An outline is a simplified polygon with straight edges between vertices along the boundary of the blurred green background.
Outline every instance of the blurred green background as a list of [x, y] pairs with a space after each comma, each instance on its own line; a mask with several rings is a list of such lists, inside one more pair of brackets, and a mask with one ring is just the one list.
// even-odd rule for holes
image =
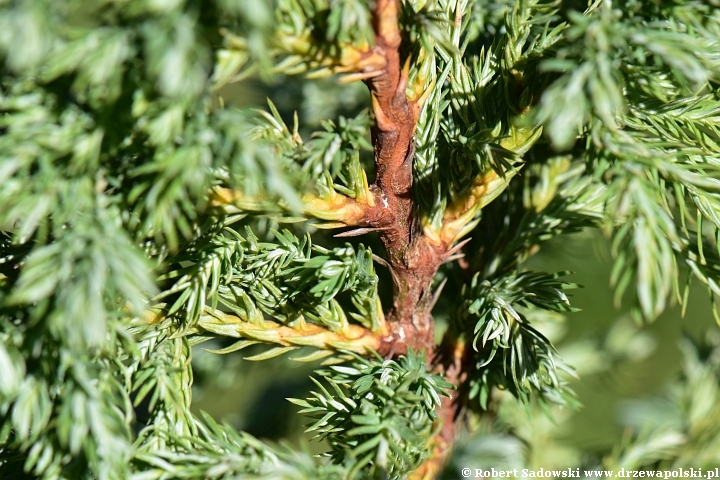
[[[568, 314], [564, 319], [537, 319], [536, 324], [556, 345], [563, 359], [577, 370], [580, 378], [571, 380], [571, 385], [583, 406], [577, 411], [555, 412], [556, 423], [549, 422], [542, 434], [550, 436], [557, 455], [566, 447], [573, 451], [563, 463], [577, 466], [577, 452], [597, 458], [607, 453], [618, 443], [632, 415], [632, 400], [648, 398], [663, 393], [669, 382], [678, 378], [682, 366], [679, 342], [684, 335], [699, 341], [715, 326], [706, 290], [696, 283], [690, 290], [690, 303], [683, 318], [676, 303], [652, 324], [641, 325], [632, 319], [629, 300], [617, 306], [609, 282], [612, 263], [609, 243], [599, 230], [553, 239], [525, 264], [527, 268], [546, 272], [569, 271], [574, 273], [567, 279], [584, 287], [571, 291], [571, 304], [582, 311]], [[304, 398], [314, 385], [307, 376], [320, 365], [294, 362], [285, 357], [259, 362], [242, 360], [262, 350], [249, 349], [222, 356], [205, 351], [231, 344], [218, 342], [195, 347], [193, 361], [196, 373], [193, 408], [196, 412], [205, 411], [261, 438], [287, 441], [295, 445], [304, 445], [317, 454], [324, 448], [303, 434], [303, 418], [295, 413], [299, 409], [287, 401], [288, 397]], [[294, 112], [298, 112], [303, 138], [308, 139], [311, 131], [319, 129], [321, 120], [353, 115], [369, 104], [367, 92], [363, 84], [340, 85], [331, 79], [312, 81], [294, 78], [277, 78], [271, 84], [249, 81], [227, 87], [219, 93], [225, 103], [239, 107], [265, 108], [267, 98], [271, 98], [291, 127]], [[386, 271], [378, 266], [381, 277], [381, 292], [391, 289]], [[373, 244], [373, 239], [362, 238], [363, 242]]]

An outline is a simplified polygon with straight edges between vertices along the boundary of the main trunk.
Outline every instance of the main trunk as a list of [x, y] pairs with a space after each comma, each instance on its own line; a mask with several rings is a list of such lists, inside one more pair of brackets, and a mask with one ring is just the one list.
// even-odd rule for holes
[[[386, 59], [386, 67], [366, 81], [371, 93], [375, 123], [372, 133], [375, 157], [376, 181], [371, 187], [374, 198], [374, 206], [366, 210], [365, 225], [378, 229], [395, 284], [393, 305], [386, 316], [391, 332], [383, 339], [379, 354], [390, 356], [402, 354], [409, 348], [426, 351], [433, 363], [432, 367], [457, 386], [462, 376], [461, 362], [454, 347], [437, 349], [434, 338], [434, 325], [431, 313], [434, 301], [432, 286], [434, 276], [450, 250], [451, 244], [433, 242], [424, 235], [418, 225], [412, 194], [412, 165], [414, 153], [414, 136], [420, 105], [406, 97], [409, 62], [403, 69], [399, 51], [401, 37], [398, 22], [399, 0], [377, 0], [373, 15], [376, 40], [375, 50]], [[433, 454], [418, 472], [419, 477], [430, 478], [437, 473], [454, 441], [458, 401], [445, 399], [438, 412], [443, 424], [441, 432], [434, 441]]]

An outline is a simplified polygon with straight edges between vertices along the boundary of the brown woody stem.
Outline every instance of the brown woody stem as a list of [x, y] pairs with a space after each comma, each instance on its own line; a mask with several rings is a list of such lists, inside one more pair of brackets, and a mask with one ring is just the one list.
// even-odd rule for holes
[[407, 86], [409, 61], [403, 69], [399, 51], [401, 36], [398, 22], [399, 0], [377, 0], [373, 15], [376, 43], [374, 49], [386, 59], [385, 67], [379, 74], [366, 81], [371, 93], [376, 124], [371, 131], [375, 154], [376, 181], [370, 188], [375, 198], [375, 207], [367, 209], [364, 223], [379, 230], [396, 284], [393, 306], [386, 317], [390, 324], [391, 332], [382, 345], [381, 353], [388, 355], [404, 353], [409, 348], [434, 351], [434, 330], [430, 311], [432, 304], [431, 283], [448, 246], [431, 244], [419, 229], [413, 206], [412, 191], [412, 164], [414, 152], [414, 134], [419, 112], [418, 103], [408, 99], [405, 92]]
[[[455, 351], [450, 356], [451, 362], [437, 352], [434, 337], [434, 325], [431, 313], [433, 303], [432, 280], [451, 247], [452, 239], [446, 241], [426, 236], [419, 225], [412, 198], [412, 165], [414, 153], [414, 135], [419, 113], [419, 104], [406, 96], [409, 61], [403, 69], [399, 50], [401, 39], [398, 18], [400, 0], [377, 0], [373, 15], [376, 43], [374, 49], [386, 58], [385, 67], [380, 73], [365, 81], [370, 89], [376, 123], [372, 131], [375, 158], [376, 180], [370, 188], [375, 198], [374, 206], [367, 209], [362, 224], [379, 229], [396, 285], [393, 304], [386, 317], [391, 332], [384, 339], [379, 352], [387, 356], [402, 354], [409, 348], [426, 351], [440, 373], [457, 386], [460, 380], [461, 366]], [[444, 399], [439, 414], [443, 423], [440, 433], [433, 441], [431, 458], [420, 467], [417, 478], [429, 478], [439, 471], [454, 441], [458, 402]]]
[[[460, 416], [463, 406], [461, 397], [456, 391], [451, 397], [442, 397], [438, 414], [441, 424], [439, 433], [430, 442], [431, 456], [410, 476], [410, 480], [430, 480], [436, 478], [441, 471], [454, 444], [458, 433], [458, 427]], [[448, 381], [457, 387], [465, 380], [466, 374], [465, 364], [468, 360], [468, 351], [464, 342], [450, 333], [444, 337], [443, 344], [437, 349], [434, 359], [434, 363]]]

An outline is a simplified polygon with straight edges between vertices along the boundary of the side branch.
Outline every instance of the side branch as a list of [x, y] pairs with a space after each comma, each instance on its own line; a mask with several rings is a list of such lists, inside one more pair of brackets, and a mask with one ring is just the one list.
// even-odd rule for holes
[[295, 347], [310, 346], [324, 350], [345, 350], [365, 355], [369, 349], [378, 351], [381, 346], [381, 333], [375, 333], [361, 326], [349, 324], [340, 331], [334, 332], [322, 326], [301, 321], [296, 324], [289, 326], [270, 321], [252, 322], [245, 321], [239, 317], [214, 310], [200, 317], [197, 325], [204, 330], [220, 335], [255, 340], [266, 343], [273, 343], [287, 347]]
[[[214, 309], [206, 309], [204, 314], [200, 316], [196, 327], [197, 331], [204, 331], [223, 336], [249, 340], [258, 343], [275, 344], [281, 347], [297, 348], [307, 346], [332, 352], [340, 350], [353, 352], [362, 355], [367, 355], [371, 349], [382, 355], [388, 355], [387, 348], [381, 339], [388, 334], [386, 321], [382, 320], [378, 331], [372, 331], [359, 325], [347, 324], [339, 331], [332, 331], [323, 326], [306, 322], [301, 318], [288, 325], [262, 319], [254, 321], [247, 321], [237, 316]], [[162, 310], [147, 310], [138, 320], [143, 323], [150, 324], [160, 323], [166, 319]]]
[[360, 199], [355, 199], [335, 192], [322, 196], [311, 194], [303, 195], [301, 212], [295, 212], [281, 201], [246, 196], [240, 191], [222, 187], [216, 187], [210, 192], [209, 201], [210, 206], [223, 208], [228, 214], [247, 212], [279, 212], [290, 215], [300, 213], [308, 217], [334, 222], [331, 227], [368, 225], [368, 218], [372, 218], [375, 201], [371, 193]]

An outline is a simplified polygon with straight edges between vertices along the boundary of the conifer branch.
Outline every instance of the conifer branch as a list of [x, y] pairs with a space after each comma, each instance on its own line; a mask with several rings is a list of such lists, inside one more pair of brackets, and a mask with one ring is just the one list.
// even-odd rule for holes
[[[333, 190], [322, 197], [315, 194], [305, 194], [301, 199], [300, 212], [303, 216], [333, 222], [328, 224], [326, 228], [334, 228], [363, 225], [367, 223], [366, 218], [368, 210], [374, 206], [374, 199], [371, 193], [366, 197], [361, 199], [354, 199]], [[241, 191], [216, 186], [210, 193], [210, 206], [223, 208], [226, 213], [230, 215], [245, 212], [251, 212], [266, 213], [276, 211], [290, 216], [296, 213], [291, 207], [286, 204], [262, 197], [245, 196]]]
[[341, 331], [334, 331], [322, 326], [305, 322], [301, 320], [289, 326], [270, 321], [251, 322], [245, 321], [234, 315], [226, 314], [218, 310], [209, 310], [206, 315], [200, 317], [197, 326], [205, 331], [224, 336], [242, 338], [268, 343], [272, 343], [287, 347], [301, 347], [308, 346], [323, 350], [337, 351], [342, 350], [354, 352], [363, 355], [368, 355], [371, 350], [378, 351], [381, 346], [381, 338], [384, 332], [385, 324], [380, 332], [373, 332], [364, 327], [347, 323]]
[[[571, 312], [563, 274], [524, 271], [523, 262], [554, 236], [605, 226], [616, 260], [611, 277], [618, 298], [635, 291], [637, 314], [650, 321], [666, 310], [672, 293], [686, 306], [679, 282], [684, 272], [720, 295], [720, 134], [717, 60], [720, 14], [705, 1], [593, 3], [581, 14], [560, 0], [346, 0], [211, 1], [207, 2], [105, 1], [98, 9], [67, 0], [0, 3], [0, 81], [0, 478], [217, 478], [273, 475], [291, 478], [430, 478], [438, 475], [470, 410], [487, 414], [513, 396], [529, 410], [576, 403], [566, 379], [572, 375], [539, 325], [541, 318]], [[265, 444], [231, 427], [191, 414], [193, 390], [203, 390], [203, 369], [219, 368], [193, 359], [193, 346], [218, 337], [235, 338], [235, 344], [209, 352], [224, 354], [262, 343], [270, 347], [249, 360], [263, 360], [308, 346], [315, 350], [297, 361], [356, 361], [319, 371], [324, 379], [308, 400], [295, 401], [316, 419], [310, 428], [329, 442], [331, 462], [320, 464], [307, 455]], [[712, 452], [717, 422], [693, 425], [686, 431], [655, 432], [608, 461], [630, 468], [658, 467], [656, 438], [670, 440], [686, 466], [698, 446]], [[718, 418], [701, 392], [716, 392], [716, 353], [690, 355], [686, 393], [694, 418]], [[223, 86], [256, 73], [262, 83], [276, 74], [306, 74], [265, 110], [232, 107], [256, 103], [246, 84], [223, 100]], [[374, 261], [389, 268], [395, 289], [384, 314]], [[337, 239], [376, 232], [385, 250], [381, 260], [370, 248]], [[279, 230], [275, 223], [307, 222], [316, 228], [348, 228], [333, 236], [307, 228]], [[433, 308], [449, 322], [441, 343], [435, 344]], [[531, 421], [514, 413], [514, 437]], [[373, 152], [375, 173], [370, 175], [363, 151]], [[299, 120], [316, 130], [303, 140]], [[338, 83], [307, 81], [340, 74]], [[452, 386], [458, 388], [451, 399], [440, 398]], [[640, 449], [653, 454], [638, 462]]]

